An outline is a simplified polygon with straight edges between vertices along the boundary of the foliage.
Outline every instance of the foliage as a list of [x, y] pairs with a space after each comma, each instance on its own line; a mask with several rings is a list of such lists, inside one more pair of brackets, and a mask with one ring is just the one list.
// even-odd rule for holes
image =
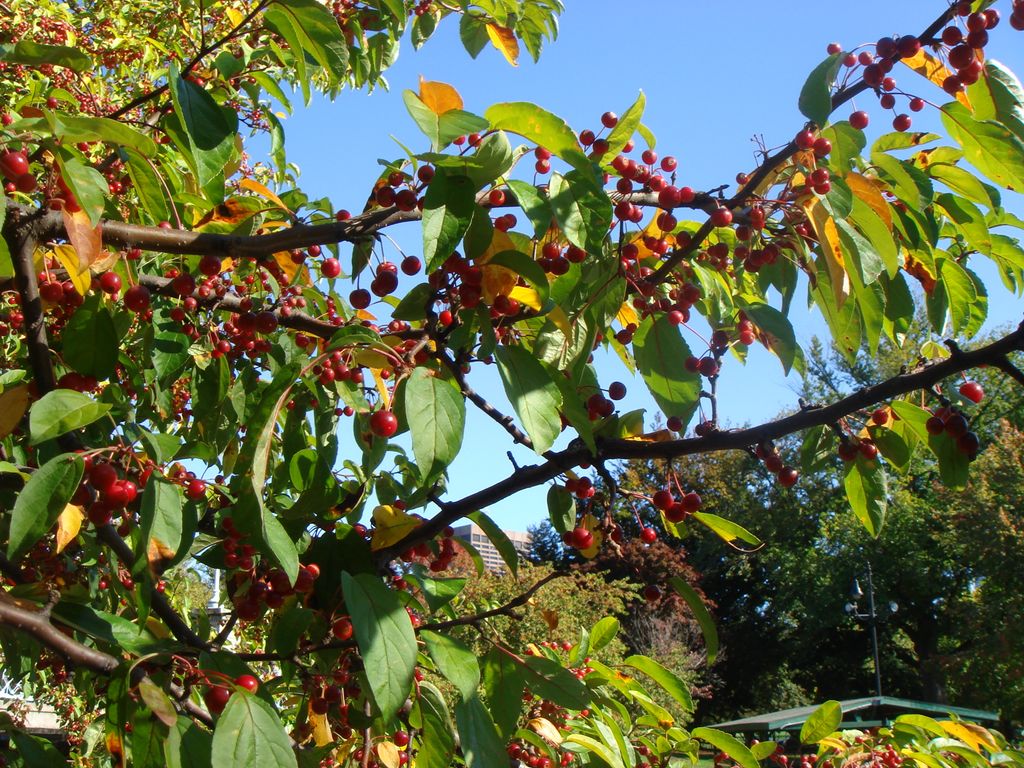
[[[837, 425], [841, 451], [860, 451], [843, 478], [851, 508], [873, 537], [883, 531], [891, 469], [928, 452], [947, 487], [964, 488], [981, 441], [938, 383], [986, 364], [1024, 382], [1008, 356], [1022, 348], [1023, 328], [967, 350], [986, 317], [990, 292], [973, 267], [989, 259], [1009, 292], [1024, 290], [1024, 252], [1012, 234], [1023, 223], [1002, 207], [1001, 190], [1024, 188], [1023, 91], [1015, 76], [982, 54], [999, 19], [977, 4], [939, 2], [921, 35], [882, 40], [859, 57], [834, 51], [810, 76], [797, 102], [808, 123], [741, 177], [732, 197], [684, 187], [674, 156], [657, 157], [641, 97], [620, 116], [603, 114], [601, 132], [577, 131], [539, 104], [503, 101], [473, 115], [452, 85], [425, 81], [402, 98], [424, 138], [370, 181], [366, 209], [354, 213], [302, 192], [277, 111], [381, 84], [403, 38], [420, 48], [440, 24], [455, 24], [471, 57], [490, 45], [512, 64], [558, 34], [559, 0], [227, 0], [200, 5], [150, 0], [135, 4], [8, 0], [0, 24], [0, 197], [2, 524], [0, 623], [5, 661], [33, 687], [62, 676], [91, 720], [75, 737], [73, 760], [99, 765], [341, 765], [498, 766], [509, 756], [537, 765], [676, 765], [696, 762], [701, 743], [733, 749], [731, 738], [710, 729], [684, 730], [678, 715], [692, 708], [686, 683], [671, 669], [640, 653], [618, 660], [613, 619], [595, 622], [567, 653], [537, 646], [527, 655], [492, 635], [476, 654], [458, 631], [519, 610], [548, 577], [490, 612], [456, 599], [473, 579], [446, 574], [457, 556], [449, 525], [470, 516], [516, 572], [517, 551], [482, 510], [525, 489], [550, 483], [550, 523], [587, 561], [613, 549], [620, 531], [595, 497], [590, 468], [606, 479], [608, 461], [751, 451], [768, 471], [748, 491], [801, 499], [790, 434], [810, 433], [812, 460]], [[789, 371], [807, 365], [787, 312], [800, 291], [819, 309], [844, 356], [902, 341], [914, 316], [911, 285], [923, 292], [930, 334], [961, 340], [948, 355], [930, 337], [915, 352], [925, 363], [821, 407], [743, 430], [719, 429], [718, 377], [759, 343]], [[901, 59], [957, 97], [939, 108], [946, 136], [909, 133], [906, 115], [868, 148], [862, 112], [843, 120], [836, 110], [866, 90], [896, 101], [885, 76]], [[446, 474], [461, 445], [472, 407], [541, 459], [460, 500], [447, 493]], [[703, 507], [698, 488], [671, 486], [658, 496], [657, 513], [674, 540], [700, 525], [735, 547], [760, 545], [750, 530]], [[166, 573], [195, 561], [222, 578], [225, 615], [214, 622]], [[625, 389], [592, 356], [637, 373], [667, 427], [646, 433], [642, 411], [616, 412]], [[388, 227], [420, 221], [424, 255], [391, 262], [383, 237]], [[702, 602], [664, 557], [661, 571], [697, 618], [712, 659], [715, 639]], [[16, 730], [17, 761], [52, 765], [52, 750]], [[495, 364], [506, 403], [492, 404], [473, 388], [482, 367]], [[846, 432], [864, 410], [888, 402], [890, 411], [862, 436]], [[989, 735], [975, 762], [1020, 762]], [[741, 744], [729, 757], [750, 768], [755, 756]], [[252, 160], [253, 137], [269, 144], [268, 158]], [[1019, 1], [1001, 30], [1024, 25]], [[426, 672], [450, 682], [448, 701]], [[633, 552], [650, 566], [660, 547]], [[352, 430], [353, 447], [342, 450], [339, 429]]]

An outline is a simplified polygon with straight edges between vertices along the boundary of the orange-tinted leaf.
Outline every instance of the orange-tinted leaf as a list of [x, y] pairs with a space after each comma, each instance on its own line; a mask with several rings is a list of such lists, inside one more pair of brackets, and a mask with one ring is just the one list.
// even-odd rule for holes
[[312, 738], [315, 746], [320, 747], [329, 744], [333, 741], [333, 737], [330, 725], [326, 714], [318, 714], [310, 708], [308, 718], [311, 729]]
[[290, 213], [292, 212], [275, 193], [267, 187], [252, 179], [246, 178], [239, 181], [239, 187], [255, 193], [259, 196], [273, 203], [282, 209]]
[[845, 176], [845, 180], [853, 193], [870, 207], [885, 223], [887, 227], [891, 230], [893, 224], [890, 206], [885, 200], [877, 186], [872, 180], [856, 172], [850, 172]]
[[491, 243], [481, 256], [475, 261], [482, 266], [482, 294], [485, 302], [491, 304], [498, 294], [508, 295], [518, 282], [518, 274], [503, 266], [488, 266], [488, 262], [495, 254], [510, 250], [516, 250], [512, 239], [505, 233], [495, 229]]
[[392, 742], [388, 741], [381, 741], [376, 746], [376, 750], [379, 762], [386, 768], [400, 768], [401, 764], [400, 751], [398, 747]]
[[81, 210], [74, 213], [69, 213], [66, 208], [61, 211], [68, 238], [77, 254], [79, 272], [86, 271], [99, 257], [102, 251], [102, 234], [101, 225], [92, 226], [87, 214]]
[[84, 295], [89, 290], [91, 282], [91, 276], [88, 266], [81, 268], [78, 253], [72, 245], [59, 245], [54, 247], [53, 254], [58, 260], [68, 273], [69, 278], [80, 295]]
[[174, 549], [170, 547], [165, 543], [154, 537], [149, 540], [147, 548], [147, 559], [150, 570], [155, 574], [162, 573], [166, 568], [167, 564], [171, 562], [174, 558], [176, 553]]
[[252, 210], [239, 200], [228, 199], [216, 206], [194, 224], [196, 228], [201, 228], [205, 225], [212, 223], [222, 223], [232, 225], [238, 225], [252, 216]]
[[546, 741], [556, 746], [561, 744], [563, 740], [562, 735], [556, 726], [548, 719], [541, 717], [537, 717], [530, 720], [528, 724], [530, 729], [539, 735]]
[[[945, 79], [953, 74], [942, 62], [922, 47], [913, 57], [901, 59], [902, 63], [941, 88]], [[962, 91], [956, 94], [957, 100], [965, 107], [973, 112], [970, 102], [966, 93]]]
[[664, 429], [646, 433], [630, 436], [625, 439], [642, 442], [666, 442], [674, 439], [674, 435], [669, 431]]
[[514, 33], [511, 29], [494, 24], [487, 24], [486, 30], [491, 42], [503, 55], [512, 66], [518, 66], [519, 49], [519, 45]]
[[923, 262], [916, 259], [908, 253], [905, 259], [904, 270], [919, 281], [926, 293], [930, 294], [934, 290], [936, 283], [936, 277], [930, 271]]
[[[297, 282], [307, 285], [311, 283], [308, 270], [303, 264], [297, 264], [292, 260], [290, 251], [281, 251], [273, 254], [273, 259], [285, 276], [288, 283], [291, 284]], [[296, 281], [297, 274], [300, 278]]]
[[440, 115], [451, 110], [462, 109], [464, 104], [460, 95], [454, 87], [446, 83], [435, 81], [425, 81], [421, 75], [419, 86], [419, 99], [435, 114]]
[[545, 608], [540, 610], [542, 617], [550, 630], [553, 631], [558, 627], [560, 619], [558, 612], [554, 610]]
[[4, 438], [14, 430], [27, 410], [29, 402], [29, 390], [27, 384], [21, 384], [4, 390], [0, 395], [0, 439]]
[[837, 305], [842, 306], [850, 293], [851, 287], [845, 264], [837, 225], [825, 206], [816, 197], [812, 196], [802, 204], [813, 227], [821, 248], [830, 276]]
[[84, 513], [81, 507], [73, 504], [68, 504], [58, 518], [56, 536], [56, 551], [58, 554], [64, 550], [68, 543], [75, 539], [79, 532], [84, 517]]

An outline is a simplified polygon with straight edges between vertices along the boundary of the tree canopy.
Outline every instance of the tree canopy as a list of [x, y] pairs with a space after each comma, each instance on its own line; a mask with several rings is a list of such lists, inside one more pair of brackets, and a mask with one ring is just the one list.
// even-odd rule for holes
[[[705, 727], [688, 730], [662, 702], [692, 710], [687, 683], [649, 655], [608, 655], [619, 624], [601, 619], [566, 648], [519, 643], [490, 630], [494, 618], [514, 616], [544, 584], [574, 572], [557, 569], [490, 609], [462, 594], [468, 581], [449, 572], [461, 546], [483, 570], [478, 552], [452, 538], [451, 525], [468, 517], [485, 531], [514, 573], [519, 556], [485, 509], [526, 489], [549, 485], [549, 521], [583, 560], [616, 556], [621, 530], [596, 500], [595, 479], [610, 480], [609, 462], [751, 451], [777, 493], [799, 493], [800, 458], [789, 437], [805, 434], [802, 453], [846, 456], [845, 497], [868, 538], [884, 529], [890, 473], [926, 452], [947, 488], [964, 488], [981, 443], [970, 422], [985, 394], [977, 381], [943, 384], [985, 365], [1024, 385], [1011, 356], [1024, 345], [1024, 327], [976, 344], [991, 298], [1024, 290], [1024, 252], [1014, 234], [1024, 223], [1003, 207], [1002, 191], [1024, 189], [1024, 87], [989, 54], [1024, 25], [1021, 0], [1003, 15], [988, 2], [938, 2], [918, 28], [849, 52], [833, 44], [796, 96], [804, 121], [736, 175], [735, 191], [691, 189], [643, 121], [643, 93], [620, 115], [603, 113], [598, 130], [571, 128], [552, 105], [501, 101], [474, 115], [451, 84], [425, 81], [402, 97], [423, 138], [369, 181], [366, 208], [350, 211], [303, 193], [278, 113], [379, 85], [402, 45], [424, 46], [439, 25], [455, 23], [470, 57], [491, 45], [513, 64], [523, 49], [535, 59], [558, 32], [559, 0], [227, 0], [202, 3], [5, 0], [0, 27], [0, 292], [1, 559], [0, 638], [5, 667], [35, 696], [61, 698], [74, 762], [99, 765], [426, 766], [687, 765], [709, 745], [745, 768], [772, 754]], [[844, 356], [914, 343], [911, 366], [783, 417], [738, 430], [724, 427], [716, 385], [761, 344], [789, 371], [807, 366], [788, 315], [794, 298], [816, 306]], [[1022, 762], [999, 734], [926, 719], [866, 738], [838, 734], [831, 704], [801, 736], [831, 762], [914, 759], [929, 768], [958, 762]], [[445, 477], [463, 442], [469, 408], [481, 412], [538, 459], [459, 499], [448, 492]], [[654, 496], [612, 483], [608, 489], [661, 516], [675, 539], [693, 522], [735, 541], [752, 533], [703, 509], [700, 488], [673, 486]], [[654, 588], [689, 606], [713, 662], [718, 639], [698, 592], [670, 573]], [[663, 430], [617, 408], [630, 374], [666, 420]], [[14, 759], [28, 765], [54, 765], [53, 747], [13, 726]], [[394, 254], [385, 233], [413, 221], [422, 229], [422, 255]], [[207, 611], [187, 570], [224, 586], [221, 610]], [[936, 109], [943, 133], [914, 133], [909, 113]], [[473, 385], [493, 365], [503, 399], [486, 398]], [[911, 338], [916, 294], [926, 306], [928, 334]], [[992, 261], [1003, 285], [986, 285], [973, 267]], [[847, 107], [860, 94], [878, 96], [878, 112]], [[460, 634], [474, 626], [489, 649], [476, 653]], [[897, 106], [891, 132], [875, 133], [873, 122]], [[653, 546], [658, 532], [643, 525], [639, 542]]]

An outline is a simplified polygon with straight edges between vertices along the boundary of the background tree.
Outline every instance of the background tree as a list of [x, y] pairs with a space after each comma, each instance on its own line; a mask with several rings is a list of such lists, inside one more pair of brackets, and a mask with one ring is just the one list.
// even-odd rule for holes
[[[490, 44], [512, 63], [557, 35], [558, 0], [338, 0], [233, 0], [197, 5], [151, 0], [127, 13], [110, 3], [8, 0], [0, 29], [0, 197], [3, 372], [0, 376], [3, 573], [0, 615], [5, 654], [33, 685], [70, 684], [89, 718], [72, 759], [107, 765], [226, 765], [493, 766], [521, 758], [531, 765], [662, 766], [694, 761], [708, 743], [750, 768], [758, 756], [712, 729], [685, 730], [661, 700], [692, 709], [686, 682], [651, 657], [614, 657], [615, 621], [594, 624], [569, 652], [487, 634], [488, 652], [474, 653], [460, 633], [515, 612], [540, 589], [581, 566], [554, 571], [498, 607], [462, 613], [451, 525], [467, 517], [484, 529], [514, 571], [518, 555], [484, 510], [529, 488], [554, 485], [549, 520], [584, 561], [612, 549], [619, 531], [594, 491], [612, 461], [734, 453], [755, 455], [765, 470], [732, 484], [800, 500], [794, 435], [807, 432], [808, 454], [857, 451], [842, 480], [852, 511], [871, 537], [882, 531], [890, 467], [930, 452], [945, 486], [963, 489], [980, 440], [967, 421], [982, 393], [968, 385], [957, 403], [937, 384], [986, 365], [1024, 384], [1010, 356], [1024, 345], [1024, 327], [977, 345], [991, 290], [971, 267], [990, 259], [1011, 292], [1021, 293], [1024, 259], [999, 190], [1024, 188], [1024, 87], [986, 52], [1007, 29], [1024, 27], [1020, 0], [1002, 17], [985, 2], [939, 3], [919, 29], [850, 53], [833, 44], [801, 90], [792, 138], [738, 174], [736, 189], [692, 190], [643, 120], [646, 97], [578, 132], [544, 106], [502, 101], [474, 115], [451, 84], [426, 81], [402, 98], [424, 139], [384, 163], [359, 212], [301, 190], [277, 111], [379, 84], [405, 36], [417, 48], [442, 24], [455, 24], [471, 57]], [[719, 377], [760, 343], [789, 371], [805, 364], [787, 311], [804, 290], [847, 357], [899, 340], [914, 320], [911, 285], [921, 285], [931, 335], [913, 368], [798, 413], [741, 430], [722, 429], [717, 396]], [[447, 488], [447, 473], [461, 446], [472, 408], [538, 459], [458, 499]], [[702, 488], [672, 486], [657, 496], [658, 515], [673, 525], [702, 524], [734, 543], [757, 544], [752, 533], [702, 508]], [[870, 113], [845, 106], [860, 94], [916, 113], [937, 84], [954, 100], [936, 108], [943, 134], [918, 136], [905, 113], [867, 148]], [[934, 722], [874, 740], [828, 742], [838, 761], [919, 748], [949, 766], [949, 744], [933, 745]], [[192, 558], [222, 578], [223, 620], [188, 612], [190, 590], [166, 574]], [[616, 411], [627, 387], [604, 364], [638, 374], [667, 426], [647, 433], [642, 412]], [[715, 639], [699, 595], [675, 571], [668, 580], [703, 629], [710, 662]], [[44, 766], [60, 762], [49, 746], [14, 729], [15, 759]], [[392, 253], [388, 230], [419, 221], [423, 256]], [[879, 461], [859, 432], [865, 411], [884, 405], [895, 417], [868, 427]], [[634, 565], [655, 575], [668, 559], [636, 546]], [[828, 707], [807, 742], [818, 742], [839, 724]], [[476, 384], [493, 365], [501, 382], [494, 398]], [[897, 91], [897, 63], [926, 76]], [[994, 762], [1006, 743], [984, 733], [984, 757]], [[267, 159], [251, 157], [256, 137], [270, 146]], [[449, 681], [448, 700], [427, 675]]]

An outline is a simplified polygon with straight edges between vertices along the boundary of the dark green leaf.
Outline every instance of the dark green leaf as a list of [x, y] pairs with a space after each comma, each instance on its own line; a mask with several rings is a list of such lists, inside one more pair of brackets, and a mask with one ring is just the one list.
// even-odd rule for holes
[[160, 383], [166, 383], [176, 378], [191, 358], [189, 351], [190, 343], [188, 337], [181, 333], [174, 331], [161, 331], [154, 334], [151, 358], [154, 370]]
[[634, 336], [633, 343], [636, 365], [653, 397], [666, 416], [677, 416], [684, 425], [688, 423], [697, 407], [701, 385], [699, 375], [686, 370], [683, 363], [692, 353], [676, 326], [672, 325], [664, 313], [656, 321], [649, 317], [644, 319]]
[[87, 304], [79, 308], [67, 323], [61, 336], [61, 346], [64, 362], [77, 372], [103, 380], [112, 377], [118, 358], [118, 336], [110, 312], [103, 306], [98, 307]]
[[86, 394], [66, 389], [59, 389], [50, 391], [31, 406], [29, 414], [29, 426], [31, 438], [31, 444], [35, 445], [93, 423], [109, 411], [111, 406], [105, 403], [98, 403]]
[[504, 765], [509, 761], [503, 740], [499, 736], [490, 714], [478, 697], [475, 696], [467, 700], [458, 702], [455, 707], [455, 715], [460, 738], [460, 744], [467, 768], [491, 768]]
[[71, 69], [77, 72], [85, 72], [94, 68], [94, 63], [91, 57], [78, 47], [41, 44], [29, 39], [21, 39], [17, 43], [0, 45], [0, 61], [31, 66], [36, 66], [49, 64]]
[[65, 759], [57, 749], [49, 740], [18, 730], [11, 730], [10, 735], [21, 761], [19, 764], [27, 768], [51, 768], [66, 763]]
[[575, 526], [576, 518], [576, 509], [575, 496], [565, 490], [563, 486], [555, 484], [549, 487], [547, 494], [547, 503], [550, 522], [558, 533], [564, 533], [570, 530]]
[[235, 690], [217, 721], [212, 738], [211, 761], [215, 766], [257, 766], [269, 768], [297, 768], [297, 761], [285, 728], [271, 704], [245, 690]]
[[458, 454], [462, 444], [465, 420], [465, 402], [459, 390], [449, 382], [434, 376], [426, 368], [417, 367], [407, 379], [404, 388], [404, 400], [406, 417], [412, 437], [413, 449], [422, 478], [426, 480], [436, 477], [445, 470]]
[[477, 56], [489, 42], [489, 38], [486, 28], [486, 22], [479, 17], [467, 11], [460, 16], [460, 38], [466, 50], [473, 59]]
[[820, 705], [808, 718], [804, 723], [800, 732], [800, 739], [802, 743], [807, 744], [817, 743], [834, 732], [839, 726], [842, 721], [843, 712], [840, 702], [833, 700], [829, 700]]
[[342, 586], [345, 599], [352, 621], [358, 646], [363, 658], [365, 671], [373, 698], [384, 720], [390, 719], [404, 703], [412, 686], [417, 650], [417, 642], [409, 616], [395, 592], [386, 587], [377, 576], [370, 574], [351, 575], [346, 572], [342, 574]]
[[450, 716], [443, 696], [435, 687], [426, 681], [419, 683], [420, 695], [416, 698], [421, 721], [419, 726], [421, 732], [419, 749], [416, 756], [416, 768], [448, 768], [452, 765], [455, 746], [454, 734]]
[[541, 238], [551, 226], [554, 216], [549, 200], [533, 185], [527, 182], [516, 180], [509, 180], [507, 184], [516, 196], [516, 200], [534, 228], [534, 237]]
[[482, 660], [483, 684], [490, 710], [499, 733], [503, 739], [507, 739], [515, 730], [522, 708], [522, 696], [525, 686], [521, 666], [515, 663], [509, 654], [493, 646], [485, 655]]
[[464, 175], [450, 175], [441, 169], [437, 169], [424, 198], [423, 220], [424, 256], [428, 273], [436, 269], [453, 253], [469, 227], [475, 207], [475, 190], [472, 181]]
[[450, 578], [438, 579], [423, 575], [414, 576], [410, 574], [405, 578], [411, 578], [419, 587], [423, 595], [424, 600], [431, 611], [436, 612], [452, 601], [463, 589], [467, 582], [467, 578]]
[[[237, 114], [232, 110], [222, 108], [204, 89], [192, 82], [181, 77], [177, 67], [172, 63], [168, 76], [175, 111], [187, 135], [200, 187], [206, 189], [211, 182], [219, 178], [235, 151], [235, 137], [237, 129]], [[279, 4], [275, 4], [272, 9], [277, 9]]]
[[329, 83], [333, 86], [343, 81], [348, 73], [348, 50], [343, 33], [337, 21], [323, 5], [315, 0], [277, 0], [264, 12], [264, 21], [268, 27], [282, 36], [292, 48], [296, 59], [307, 54], [327, 72]]
[[829, 56], [813, 69], [805, 82], [800, 93], [798, 105], [801, 113], [819, 126], [823, 126], [832, 110], [831, 89], [840, 65], [843, 53], [836, 53]]
[[701, 597], [692, 587], [680, 578], [672, 577], [669, 581], [673, 588], [686, 602], [701, 628], [705, 641], [707, 661], [708, 666], [713, 664], [718, 652], [719, 642], [716, 626]]
[[544, 657], [534, 656], [527, 656], [523, 659], [522, 674], [526, 685], [535, 695], [572, 710], [581, 710], [589, 706], [591, 699], [590, 690], [569, 671], [556, 662]]
[[788, 318], [772, 306], [755, 300], [751, 297], [747, 297], [739, 304], [759, 330], [766, 336], [768, 349], [779, 358], [787, 375], [796, 363], [798, 369], [803, 368], [803, 353], [796, 341], [795, 332]]
[[96, 226], [100, 221], [105, 204], [106, 198], [109, 194], [109, 187], [107, 181], [99, 171], [76, 158], [58, 154], [62, 177], [73, 194], [82, 210], [88, 217], [92, 225]]
[[423, 640], [430, 655], [440, 671], [459, 691], [464, 702], [477, 695], [477, 690], [480, 683], [480, 671], [477, 657], [464, 643], [452, 636], [425, 630], [420, 632], [419, 637]]
[[168, 768], [211, 768], [212, 734], [196, 725], [187, 718], [178, 718], [175, 727], [171, 728], [167, 738], [164, 743], [164, 757]]
[[506, 533], [488, 516], [479, 510], [465, 516], [479, 526], [484, 532], [503, 560], [514, 576], [518, 571], [518, 552]]
[[847, 498], [855, 514], [871, 536], [878, 537], [884, 523], [887, 506], [887, 477], [884, 469], [878, 461], [869, 461], [859, 454], [854, 462], [847, 462], [844, 483]]
[[187, 554], [187, 547], [192, 541], [182, 542], [185, 528], [183, 502], [180, 486], [154, 476], [147, 484], [143, 492], [140, 510], [140, 536], [143, 546], [137, 554], [137, 561], [133, 570], [138, 574], [148, 565], [158, 574], [174, 565]]
[[542, 364], [524, 347], [503, 345], [494, 350], [505, 392], [531, 440], [535, 451], [540, 454], [548, 450], [561, 432], [561, 420], [559, 414], [561, 396], [558, 387]]
[[589, 171], [571, 171], [564, 176], [557, 173], [552, 174], [549, 184], [550, 204], [556, 220], [567, 238], [571, 243], [591, 254], [601, 254], [612, 217], [612, 205], [608, 196], [596, 183]]

